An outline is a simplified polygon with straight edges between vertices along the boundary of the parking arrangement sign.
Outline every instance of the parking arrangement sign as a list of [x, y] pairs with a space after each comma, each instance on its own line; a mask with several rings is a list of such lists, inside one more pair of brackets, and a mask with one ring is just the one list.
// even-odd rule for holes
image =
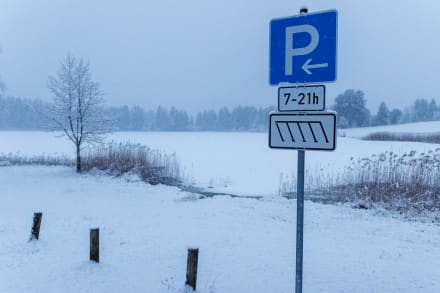
[[322, 112], [318, 113], [310, 113], [306, 115], [299, 113], [272, 113], [270, 116], [269, 146], [272, 148], [308, 150], [334, 150], [336, 146], [336, 117], [335, 113], [329, 112]]
[[272, 20], [270, 24], [270, 84], [277, 85], [280, 83], [301, 83], [328, 82], [336, 80], [336, 62], [337, 40], [337, 10], [322, 12], [314, 14], [302, 14], [297, 16]]
[[304, 193], [305, 169], [305, 150], [322, 150], [333, 151], [336, 147], [336, 112], [325, 111], [325, 86], [320, 84], [310, 85], [306, 84], [336, 81], [337, 27], [337, 10], [309, 14], [306, 7], [300, 9], [300, 15], [279, 19], [273, 19], [270, 23], [270, 84], [275, 85], [282, 83], [287, 84], [279, 87], [278, 92], [278, 109], [281, 113], [271, 112], [269, 122], [269, 147], [280, 149], [298, 149], [297, 172], [297, 197], [296, 259], [295, 293], [302, 293], [303, 267]]

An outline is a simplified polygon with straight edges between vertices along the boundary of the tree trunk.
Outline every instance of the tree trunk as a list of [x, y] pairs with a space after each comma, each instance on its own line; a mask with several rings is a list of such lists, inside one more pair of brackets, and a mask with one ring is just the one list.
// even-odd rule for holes
[[80, 146], [78, 143], [76, 146], [76, 170], [78, 173], [81, 172], [81, 159], [80, 150]]

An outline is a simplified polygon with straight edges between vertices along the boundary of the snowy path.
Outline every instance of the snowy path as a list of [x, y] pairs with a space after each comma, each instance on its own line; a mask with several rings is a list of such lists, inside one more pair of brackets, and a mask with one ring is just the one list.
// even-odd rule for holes
[[[77, 175], [67, 168], [27, 167], [2, 167], [0, 171], [0, 292], [177, 292], [168, 289], [166, 283], [181, 289], [184, 282], [187, 246], [200, 246], [199, 287], [201, 292], [293, 292], [294, 277], [295, 219], [295, 201], [278, 198], [267, 198], [260, 200], [219, 197], [191, 201], [191, 194], [181, 192], [174, 188], [149, 185], [101, 176]], [[368, 211], [306, 202], [304, 292], [440, 292], [440, 227], [430, 224], [408, 222], [383, 216], [374, 216]], [[88, 228], [101, 227], [101, 264], [88, 263]], [[33, 211], [44, 212], [40, 241], [27, 244]]]

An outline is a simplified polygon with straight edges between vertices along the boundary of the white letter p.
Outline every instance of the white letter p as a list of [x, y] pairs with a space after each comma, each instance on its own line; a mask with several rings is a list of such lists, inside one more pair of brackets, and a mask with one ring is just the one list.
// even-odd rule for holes
[[[293, 75], [293, 57], [296, 56], [305, 55], [310, 53], [315, 50], [319, 42], [319, 34], [315, 27], [311, 25], [300, 25], [296, 26], [286, 27], [285, 42], [285, 75]], [[308, 33], [310, 36], [310, 43], [305, 47], [295, 48], [294, 44], [294, 40], [293, 36], [297, 33]]]

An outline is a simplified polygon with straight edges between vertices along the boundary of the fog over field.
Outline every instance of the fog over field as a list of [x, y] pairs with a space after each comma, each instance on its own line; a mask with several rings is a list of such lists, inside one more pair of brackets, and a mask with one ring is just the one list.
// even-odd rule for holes
[[298, 14], [301, 6], [307, 6], [311, 12], [333, 9], [339, 10], [338, 41], [338, 81], [327, 85], [330, 105], [335, 96], [349, 88], [365, 90], [369, 108], [376, 109], [383, 100], [393, 107], [403, 107], [417, 98], [437, 98], [440, 90], [437, 78], [440, 44], [435, 36], [440, 34], [440, 23], [436, 13], [440, 8], [440, 2], [433, 0], [409, 1], [345, 1], [331, 2], [323, 0], [296, 2], [283, 0], [273, 4], [263, 0], [249, 2], [245, 0], [199, 1], [187, 1], [169, 0], [152, 3], [138, 0], [120, 1], [101, 0], [97, 1], [2, 0], [0, 4], [0, 42], [3, 52], [0, 56], [0, 75], [7, 86], [9, 95], [50, 100], [50, 94], [46, 87], [46, 77], [57, 70], [57, 65], [67, 52], [86, 57], [91, 60], [96, 79], [101, 83], [110, 105], [138, 105], [150, 109], [159, 105], [172, 106], [192, 112], [225, 106], [252, 105], [265, 107], [275, 105], [276, 88], [269, 86], [269, 19]]
[[189, 293], [368, 292], [440, 292], [440, 84], [437, 79], [440, 60], [440, 2], [432, 0], [408, 1], [281, 1], [214, 0], [206, 1], [76, 0], [0, 0], [0, 293], [116, 292]]

